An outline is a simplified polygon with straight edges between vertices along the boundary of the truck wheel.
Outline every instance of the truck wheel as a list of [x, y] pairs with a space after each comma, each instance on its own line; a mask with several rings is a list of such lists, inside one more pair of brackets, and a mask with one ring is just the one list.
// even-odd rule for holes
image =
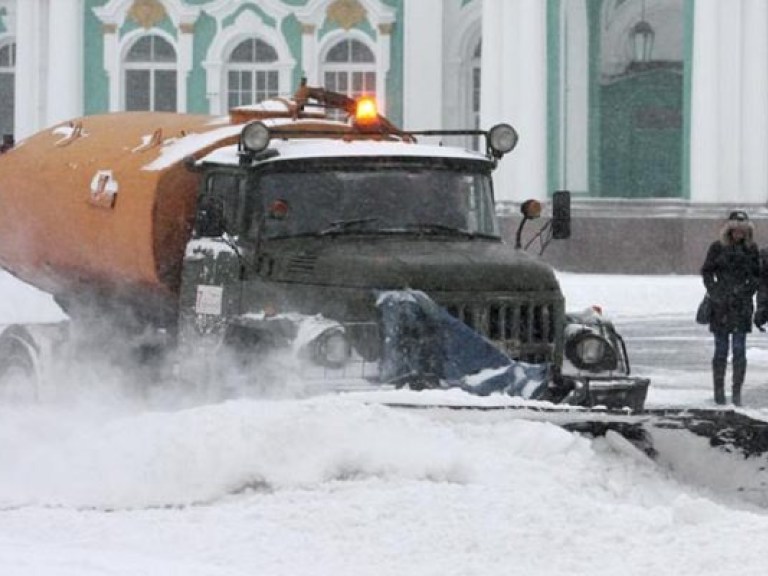
[[13, 338], [0, 341], [0, 402], [36, 401], [38, 397], [37, 374], [34, 361], [26, 345]]

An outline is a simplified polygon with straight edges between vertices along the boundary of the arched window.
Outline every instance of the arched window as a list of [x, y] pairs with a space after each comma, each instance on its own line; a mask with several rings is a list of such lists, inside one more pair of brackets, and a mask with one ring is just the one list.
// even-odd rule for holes
[[[469, 114], [475, 129], [480, 129], [480, 123], [481, 87], [481, 54], [482, 42], [480, 41], [476, 45], [469, 68], [470, 74], [469, 82], [470, 86], [470, 107]], [[480, 150], [480, 137], [475, 135], [472, 139], [471, 146], [473, 150]]]
[[14, 105], [16, 49], [15, 43], [7, 43], [0, 46], [0, 137], [4, 135], [12, 135], [14, 132]]
[[376, 66], [375, 57], [371, 49], [362, 42], [354, 39], [345, 39], [332, 46], [327, 54], [323, 63], [323, 81], [326, 89], [354, 97], [365, 94], [376, 95]]
[[265, 99], [279, 95], [279, 71], [274, 65], [278, 60], [278, 53], [271, 45], [257, 38], [250, 38], [239, 43], [234, 49], [229, 57], [226, 70], [228, 103], [229, 108], [257, 103]]
[[167, 40], [157, 35], [147, 35], [138, 39], [127, 52], [124, 63], [125, 75], [124, 108], [129, 111], [177, 111], [177, 59], [175, 49]]

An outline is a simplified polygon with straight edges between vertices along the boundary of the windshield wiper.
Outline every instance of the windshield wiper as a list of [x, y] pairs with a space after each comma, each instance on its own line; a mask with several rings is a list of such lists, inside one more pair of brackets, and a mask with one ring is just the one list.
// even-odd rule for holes
[[341, 233], [352, 228], [354, 228], [362, 224], [365, 224], [379, 220], [379, 217], [368, 217], [364, 218], [361, 218], [345, 220], [340, 220], [332, 222], [330, 226], [317, 233], [317, 234], [321, 236]]
[[409, 231], [413, 230], [424, 233], [431, 234], [443, 234], [456, 235], [465, 237], [474, 238], [476, 234], [466, 229], [462, 229], [447, 225], [438, 223], [413, 223], [405, 225], [404, 229]]

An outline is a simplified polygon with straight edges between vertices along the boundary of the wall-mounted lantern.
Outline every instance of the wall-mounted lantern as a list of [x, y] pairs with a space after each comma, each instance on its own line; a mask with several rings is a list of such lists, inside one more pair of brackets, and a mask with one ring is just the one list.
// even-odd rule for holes
[[649, 63], [652, 59], [652, 53], [655, 36], [655, 32], [652, 27], [645, 19], [645, 0], [641, 0], [641, 9], [640, 20], [630, 29], [630, 39], [632, 44], [633, 54], [633, 62], [638, 63]]

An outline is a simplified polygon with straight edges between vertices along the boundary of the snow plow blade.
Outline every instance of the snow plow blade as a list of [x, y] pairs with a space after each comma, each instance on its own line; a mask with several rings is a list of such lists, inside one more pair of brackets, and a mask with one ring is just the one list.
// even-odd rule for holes
[[377, 402], [396, 409], [413, 409], [436, 412], [460, 414], [497, 412], [509, 417], [545, 422], [557, 425], [569, 431], [595, 438], [603, 437], [617, 450], [637, 458], [645, 459], [670, 473], [678, 480], [730, 498], [736, 498], [761, 507], [768, 507], [768, 421], [731, 409], [682, 408], [645, 410], [637, 413], [561, 406], [490, 404], [470, 403], [466, 404], [392, 401], [384, 399]]
[[379, 294], [377, 303], [381, 316], [383, 343], [380, 377], [382, 383], [418, 390], [431, 389], [460, 389], [471, 394], [483, 397], [499, 393], [514, 397], [589, 408], [600, 406], [609, 409], [627, 409], [638, 411], [643, 409], [650, 379], [632, 376], [624, 342], [611, 323], [598, 316], [592, 311], [567, 316], [565, 347], [566, 365], [562, 366], [552, 358], [534, 363], [525, 362], [512, 357], [421, 292], [412, 290], [386, 292]]

